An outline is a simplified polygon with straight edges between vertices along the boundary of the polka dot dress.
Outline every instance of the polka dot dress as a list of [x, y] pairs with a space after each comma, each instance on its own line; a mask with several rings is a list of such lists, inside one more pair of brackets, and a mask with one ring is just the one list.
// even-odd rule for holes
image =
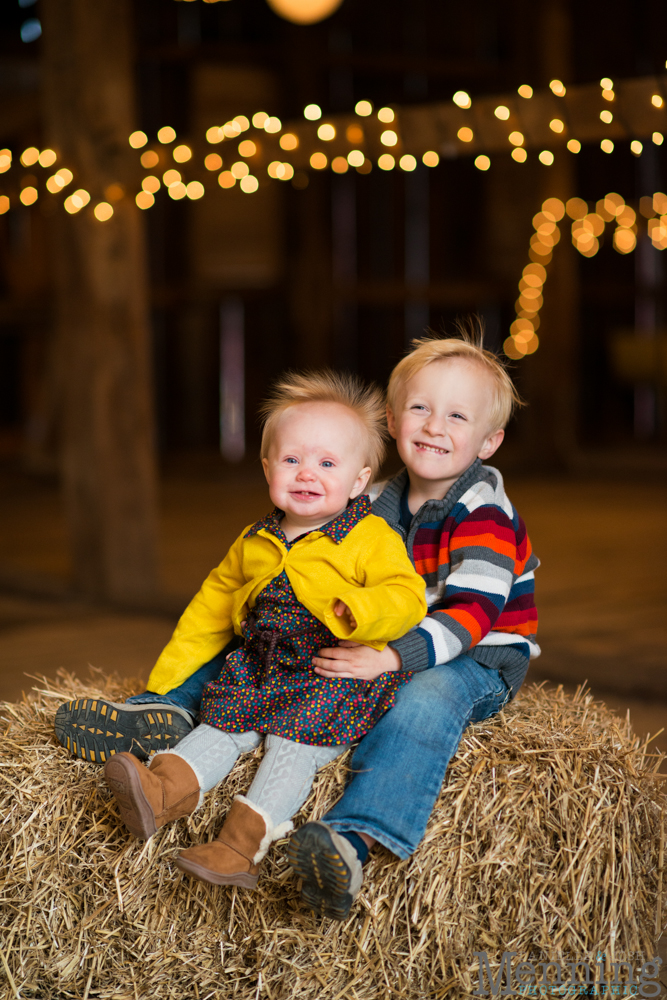
[[[407, 672], [389, 672], [372, 681], [344, 678], [324, 678], [315, 673], [311, 661], [320, 648], [335, 646], [339, 642], [330, 630], [298, 602], [284, 570], [261, 593], [248, 619], [245, 646], [229, 655], [219, 678], [204, 689], [201, 718], [206, 724], [231, 732], [256, 731], [278, 735], [296, 742], [323, 746], [344, 744], [360, 739], [395, 702], [396, 693], [412, 676]], [[368, 498], [363, 496], [326, 528], [343, 545], [344, 536], [369, 510]], [[253, 527], [253, 532], [261, 527], [271, 530], [289, 549], [298, 539], [289, 544], [279, 526], [281, 512], [277, 511]]]

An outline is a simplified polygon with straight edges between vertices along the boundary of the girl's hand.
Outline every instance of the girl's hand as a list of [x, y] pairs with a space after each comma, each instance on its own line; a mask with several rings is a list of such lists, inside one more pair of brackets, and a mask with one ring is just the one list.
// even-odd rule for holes
[[355, 630], [357, 627], [357, 622], [348, 606], [342, 601], [338, 600], [334, 607], [334, 613], [339, 617], [346, 617], [348, 623], [351, 630]]
[[375, 679], [384, 673], [399, 670], [402, 663], [400, 656], [389, 644], [381, 651], [347, 640], [342, 640], [337, 647], [320, 649], [312, 661], [316, 673], [324, 677], [361, 679], [369, 681]]

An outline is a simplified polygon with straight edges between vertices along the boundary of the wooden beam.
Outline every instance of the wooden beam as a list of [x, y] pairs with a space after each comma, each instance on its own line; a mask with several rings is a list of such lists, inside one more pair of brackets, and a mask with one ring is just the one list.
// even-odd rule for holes
[[56, 361], [60, 397], [62, 469], [65, 503], [71, 535], [75, 584], [84, 592], [122, 601], [152, 597], [157, 588], [157, 509], [149, 319], [143, 224], [133, 198], [117, 200], [114, 215], [108, 222], [98, 222], [91, 210], [112, 183], [132, 172], [127, 136], [135, 128], [130, 0], [43, 0], [40, 10], [44, 28], [43, 42], [44, 116], [46, 142], [58, 152], [58, 161], [76, 170], [77, 183], [93, 194], [90, 206], [71, 218], [62, 211], [55, 212], [52, 255], [57, 287], [57, 338]]

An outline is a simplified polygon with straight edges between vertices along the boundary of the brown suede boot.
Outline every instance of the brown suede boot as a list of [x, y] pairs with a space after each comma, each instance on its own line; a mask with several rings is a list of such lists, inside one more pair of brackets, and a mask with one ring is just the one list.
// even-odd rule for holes
[[291, 820], [274, 827], [269, 814], [243, 796], [236, 796], [219, 834], [213, 842], [196, 846], [181, 852], [176, 860], [177, 866], [197, 879], [216, 885], [234, 885], [254, 890], [258, 880], [259, 865], [272, 842], [285, 835], [293, 826]]
[[113, 756], [107, 761], [104, 771], [105, 780], [116, 798], [122, 819], [132, 834], [141, 839], [147, 839], [165, 824], [193, 812], [200, 801], [200, 786], [194, 771], [184, 759], [174, 753], [160, 753], [154, 756], [148, 768], [130, 753], [122, 752]]

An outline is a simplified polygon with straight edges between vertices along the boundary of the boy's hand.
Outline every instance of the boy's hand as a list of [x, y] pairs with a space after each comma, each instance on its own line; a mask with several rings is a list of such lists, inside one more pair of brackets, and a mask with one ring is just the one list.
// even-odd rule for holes
[[402, 662], [400, 656], [389, 644], [381, 651], [347, 640], [342, 640], [338, 647], [319, 649], [319, 655], [312, 659], [316, 673], [324, 677], [351, 678], [373, 680], [385, 673], [399, 670]]
[[351, 630], [354, 631], [357, 627], [357, 622], [348, 606], [339, 599], [334, 606], [334, 613], [339, 617], [345, 617]]

